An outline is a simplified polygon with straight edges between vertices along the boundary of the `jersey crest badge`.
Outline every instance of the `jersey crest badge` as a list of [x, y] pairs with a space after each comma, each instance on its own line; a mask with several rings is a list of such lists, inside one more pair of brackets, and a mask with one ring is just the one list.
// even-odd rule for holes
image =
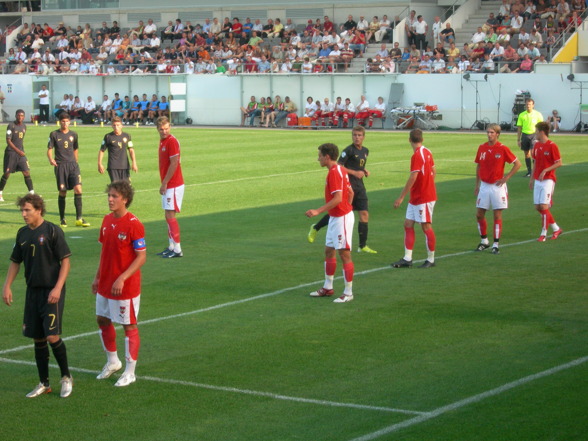
[[45, 240], [45, 236], [44, 235], [40, 235], [38, 240], [40, 245], [44, 245]]
[[124, 144], [125, 143], [127, 143], [127, 139], [125, 136], [123, 139]]
[[70, 142], [73, 142], [74, 141], [74, 137], [72, 136], [69, 137]]
[[118, 239], [122, 241], [126, 240], [127, 236], [127, 234], [123, 232], [122, 232], [118, 234]]

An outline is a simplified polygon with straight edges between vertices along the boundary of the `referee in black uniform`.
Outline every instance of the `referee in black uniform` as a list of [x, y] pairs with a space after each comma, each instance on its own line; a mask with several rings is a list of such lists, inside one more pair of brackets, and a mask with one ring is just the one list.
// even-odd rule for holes
[[65, 284], [70, 268], [70, 250], [65, 240], [63, 231], [55, 225], [44, 220], [45, 206], [43, 199], [37, 194], [28, 194], [16, 201], [26, 225], [18, 231], [10, 259], [11, 261], [3, 288], [3, 301], [10, 307], [13, 299], [11, 287], [20, 269], [20, 264], [24, 262], [26, 283], [27, 287], [24, 312], [23, 335], [33, 339], [35, 356], [40, 382], [26, 397], [32, 398], [52, 392], [49, 381], [49, 354], [48, 341], [61, 371], [61, 397], [68, 397], [72, 391], [73, 383], [68, 366], [66, 346], [60, 337], [65, 298]]
[[[359, 245], [358, 252], [373, 254], [378, 252], [367, 246], [369, 213], [368, 210], [368, 199], [366, 189], [364, 185], [363, 177], [369, 177], [369, 172], [365, 168], [369, 153], [368, 148], [364, 147], [363, 143], [365, 136], [365, 128], [362, 126], [355, 126], [352, 131], [352, 137], [353, 143], [345, 148], [339, 157], [338, 164], [342, 165], [348, 172], [350, 183], [354, 193], [354, 197], [352, 202], [353, 210], [359, 212], [358, 232], [359, 234]], [[308, 234], [308, 241], [312, 243], [315, 239], [317, 231], [328, 224], [329, 220], [329, 215], [325, 215], [318, 223], [312, 225]]]
[[16, 110], [15, 121], [8, 124], [6, 132], [6, 139], [7, 145], [4, 156], [3, 172], [5, 172], [0, 179], [0, 201], [4, 200], [2, 194], [10, 174], [19, 171], [23, 173], [25, 183], [30, 193], [34, 193], [32, 180], [30, 176], [29, 165], [24, 150], [24, 139], [26, 132], [26, 126], [24, 123], [25, 113], [23, 109]]
[[[68, 113], [62, 112], [59, 117], [60, 130], [52, 131], [49, 138], [47, 154], [50, 164], [55, 167], [55, 174], [59, 193], [58, 200], [58, 204], [60, 220], [60, 224], [62, 228], [68, 227], [65, 218], [66, 195], [68, 190], [74, 190], [74, 202], [76, 213], [76, 226], [88, 227], [91, 225], [82, 218], [82, 184], [80, 171], [78, 163], [78, 137], [77, 133], [69, 130], [70, 118]], [[55, 158], [53, 158], [53, 151], [55, 151]]]
[[[122, 119], [117, 116], [112, 118], [112, 125], [113, 131], [104, 136], [98, 155], [98, 170], [100, 174], [104, 174], [104, 167], [102, 163], [104, 152], [108, 150], [108, 162], [107, 169], [111, 182], [123, 180], [124, 181], [130, 182], [130, 167], [136, 173], [138, 170], [133, 143], [130, 134], [122, 131]], [[129, 155], [132, 161], [129, 164]]]

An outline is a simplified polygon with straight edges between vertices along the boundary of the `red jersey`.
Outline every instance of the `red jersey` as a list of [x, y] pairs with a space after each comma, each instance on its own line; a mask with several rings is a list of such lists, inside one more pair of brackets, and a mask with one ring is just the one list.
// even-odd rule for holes
[[490, 145], [487, 143], [480, 145], [474, 162], [479, 164], [479, 176], [482, 181], [486, 183], [493, 184], [504, 177], [504, 171], [505, 163], [511, 164], [517, 160], [517, 158], [508, 147], [497, 141], [494, 145]]
[[99, 241], [102, 245], [98, 292], [103, 296], [110, 299], [122, 300], [137, 297], [141, 292], [141, 278], [140, 269], [125, 281], [121, 296], [111, 296], [112, 286], [116, 280], [131, 264], [136, 257], [136, 251], [146, 251], [144, 226], [132, 213], [128, 212], [122, 218], [116, 218], [112, 212], [104, 217], [99, 236]]
[[410, 191], [410, 203], [413, 205], [418, 205], [430, 202], [436, 201], [436, 190], [434, 180], [434, 162], [432, 154], [425, 146], [420, 146], [414, 153], [411, 159], [411, 173], [417, 172], [417, 178]]
[[[553, 164], [561, 159], [560, 153], [558, 147], [555, 143], [548, 139], [545, 143], [536, 142], [531, 152], [532, 156], [535, 161], [535, 166], [533, 178], [538, 181], [540, 175], [543, 170], [553, 165]], [[544, 180], [548, 179], [556, 181], [556, 175], [555, 170], [552, 170], [544, 175]]]
[[[160, 140], [159, 149], [159, 163], [160, 177], [162, 181], [165, 177], [170, 166], [170, 159], [176, 156], [180, 157], [180, 145], [178, 140], [172, 135], [170, 135], [166, 138]], [[181, 164], [178, 164], [176, 171], [168, 183], [167, 188], [174, 188], [184, 184], [181, 168]]]
[[350, 184], [347, 172], [343, 167], [337, 164], [330, 168], [326, 178], [325, 195], [325, 200], [327, 203], [332, 200], [336, 192], [342, 192], [342, 201], [335, 207], [328, 211], [329, 215], [333, 217], [340, 217], [345, 215], [352, 211], [352, 206], [349, 200], [349, 194]]

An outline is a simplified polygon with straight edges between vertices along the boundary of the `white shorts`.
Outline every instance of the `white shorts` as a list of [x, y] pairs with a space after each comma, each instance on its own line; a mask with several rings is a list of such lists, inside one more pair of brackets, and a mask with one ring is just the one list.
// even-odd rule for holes
[[96, 315], [108, 318], [113, 322], [123, 325], [131, 325], [136, 324], [140, 306], [140, 295], [132, 299], [120, 300], [109, 299], [99, 294], [96, 294]]
[[495, 210], [508, 209], [508, 192], [507, 185], [497, 186], [494, 184], [490, 184], [482, 181], [479, 190], [476, 203], [476, 207], [486, 210], [491, 209]]
[[418, 223], [432, 223], [433, 211], [434, 211], [435, 201], [432, 202], [416, 205], [409, 203], [407, 209], [406, 215], [406, 219], [414, 221]]
[[165, 210], [180, 212], [182, 204], [185, 186], [182, 185], [177, 187], [167, 189], [165, 195], [162, 195], [162, 208]]
[[534, 204], [538, 205], [542, 204], [552, 206], [552, 198], [555, 186], [555, 182], [550, 179], [541, 181], [537, 180], [534, 181], [534, 195], [533, 193], [534, 200]]
[[340, 217], [330, 217], [326, 237], [326, 246], [337, 250], [342, 249], [351, 249], [354, 223], [354, 213], [352, 211], [345, 215]]

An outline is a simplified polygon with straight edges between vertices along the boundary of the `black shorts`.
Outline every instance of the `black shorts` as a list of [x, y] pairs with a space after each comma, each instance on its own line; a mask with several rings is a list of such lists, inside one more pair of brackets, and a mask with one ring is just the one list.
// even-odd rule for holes
[[130, 182], [130, 173], [128, 169], [108, 169], [108, 173], [111, 180], [111, 182], [120, 181], [125, 181]]
[[4, 160], [4, 164], [3, 173], [11, 173], [29, 171], [29, 165], [26, 156], [20, 156], [15, 152], [5, 151]]
[[522, 134], [521, 139], [521, 150], [526, 151], [531, 150], [533, 146], [533, 142], [535, 138], [535, 134]]
[[82, 185], [81, 176], [79, 166], [77, 162], [68, 162], [66, 163], [62, 163], [55, 167], [55, 173], [58, 191], [72, 190], [76, 185]]
[[50, 335], [61, 335], [62, 329], [62, 317], [64, 308], [65, 296], [65, 286], [62, 290], [60, 300], [54, 304], [48, 304], [48, 298], [51, 288], [27, 288], [24, 312], [23, 331], [23, 336], [36, 339], [42, 339]]
[[367, 193], [365, 187], [361, 187], [354, 190], [354, 197], [352, 202], [353, 210], [356, 211], [368, 211], [368, 200]]

